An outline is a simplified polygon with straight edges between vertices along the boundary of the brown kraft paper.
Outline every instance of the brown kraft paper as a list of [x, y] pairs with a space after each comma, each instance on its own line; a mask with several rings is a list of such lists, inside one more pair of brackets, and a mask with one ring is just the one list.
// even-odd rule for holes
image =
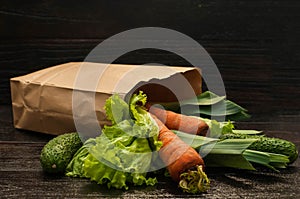
[[[72, 110], [73, 89], [80, 93], [80, 98], [83, 104], [93, 102], [85, 100], [92, 94], [95, 93], [95, 110], [100, 127], [109, 123], [106, 119], [104, 107], [106, 99], [110, 97], [113, 93], [118, 93], [121, 97], [126, 98], [131, 94], [140, 90], [147, 94], [148, 102], [170, 102], [187, 98], [192, 97], [190, 92], [186, 93], [187, 87], [179, 81], [183, 76], [193, 90], [193, 94], [197, 95], [201, 93], [201, 88], [202, 82], [199, 68], [189, 67], [148, 66], [144, 65], [130, 65], [110, 64], [96, 83], [96, 89], [92, 90], [79, 88], [74, 88], [78, 72], [82, 66], [94, 68], [100, 67], [100, 63], [80, 62], [72, 62], [51, 67], [23, 76], [12, 78], [10, 81], [14, 124], [15, 128], [56, 135], [76, 131]], [[83, 109], [81, 113], [84, 117], [89, 117], [92, 111]], [[180, 94], [179, 98], [171, 91], [175, 87]]]

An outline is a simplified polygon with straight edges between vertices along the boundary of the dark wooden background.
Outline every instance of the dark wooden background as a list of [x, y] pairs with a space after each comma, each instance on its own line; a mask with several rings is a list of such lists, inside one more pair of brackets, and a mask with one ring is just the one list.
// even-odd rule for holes
[[[300, 114], [300, 1], [296, 0], [171, 0], [113, 0], [63, 0], [26, 0], [0, 0], [0, 133], [1, 184], [2, 194], [7, 197], [67, 197], [86, 196], [97, 197], [111, 194], [95, 185], [83, 180], [62, 178], [58, 179], [43, 175], [39, 166], [38, 157], [41, 148], [51, 136], [13, 129], [12, 122], [9, 78], [29, 73], [50, 66], [72, 61], [82, 61], [95, 46], [108, 37], [128, 29], [148, 26], [170, 28], [188, 35], [197, 41], [208, 51], [220, 70], [225, 84], [228, 98], [247, 108], [252, 116], [251, 120], [238, 123], [238, 127], [264, 130], [270, 135], [281, 137], [295, 142], [299, 149]], [[295, 196], [299, 194], [299, 160], [296, 166], [280, 175], [239, 173], [234, 172], [211, 174], [214, 185], [210, 194], [205, 196], [212, 198], [221, 197], [260, 197]], [[122, 56], [115, 62], [133, 64], [156, 63], [186, 66], [190, 65], [184, 60], [174, 54], [163, 51], [150, 49], [135, 51]], [[155, 191], [151, 190], [149, 196], [166, 197], [188, 197], [175, 192], [169, 183], [162, 182]], [[147, 190], [133, 190], [122, 196], [131, 197], [141, 194], [147, 197]], [[120, 196], [118, 191], [114, 197]], [[273, 186], [272, 181], [278, 183]], [[287, 188], [291, 192], [284, 192]]]
[[[43, 0], [39, 1], [29, 0], [25, 1], [12, 0], [8, 1], [2, 0], [0, 4], [0, 64], [1, 68], [0, 89], [0, 104], [10, 104], [9, 78], [21, 75], [53, 65], [71, 61], [82, 61], [93, 48], [103, 40], [122, 31], [133, 28], [149, 26], [169, 28], [179, 31], [191, 37], [204, 46], [216, 63], [223, 77], [229, 98], [233, 98], [253, 112], [270, 112], [299, 113], [300, 81], [299, 82], [300, 43], [300, 2], [296, 0], [244, 0], [236, 1], [206, 0], [187, 0], [183, 1], [165, 0], [157, 0], [141, 1], [137, 0], [121, 1], [100, 1], [96, 0], [84, 1], [80, 0], [76, 1]], [[183, 59], [170, 53], [156, 50], [140, 50], [125, 55], [115, 61], [121, 63], [131, 63], [135, 64], [153, 62], [171, 65], [188, 65]]]

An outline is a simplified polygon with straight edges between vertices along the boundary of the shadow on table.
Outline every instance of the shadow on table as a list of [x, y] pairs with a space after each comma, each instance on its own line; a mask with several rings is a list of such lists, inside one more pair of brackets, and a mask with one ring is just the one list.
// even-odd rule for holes
[[257, 167], [257, 171], [253, 171], [239, 170], [227, 168], [211, 168], [207, 169], [207, 174], [212, 181], [215, 181], [215, 183], [219, 183], [226, 184], [232, 187], [240, 188], [245, 189], [251, 189], [256, 186], [259, 185], [263, 186], [272, 185], [276, 183], [283, 184], [290, 183], [292, 177], [298, 178], [299, 172], [299, 168], [293, 166], [289, 166], [288, 168], [280, 170], [280, 172], [276, 172], [265, 168], [261, 168]]

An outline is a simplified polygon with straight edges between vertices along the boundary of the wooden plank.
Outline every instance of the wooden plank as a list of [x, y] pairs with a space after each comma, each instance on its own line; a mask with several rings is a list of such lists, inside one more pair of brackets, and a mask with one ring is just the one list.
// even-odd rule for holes
[[[214, 41], [205, 41], [203, 45], [207, 46], [207, 50], [215, 61], [221, 73], [230, 97], [234, 97], [238, 102], [247, 104], [256, 102], [249, 102], [242, 98], [246, 95], [239, 95], [234, 91], [240, 88], [249, 89], [249, 93], [253, 95], [253, 99], [259, 100], [260, 95], [264, 94], [270, 100], [274, 98], [272, 95], [277, 94], [276, 89], [280, 88], [285, 95], [294, 94], [298, 83], [297, 79], [299, 72], [296, 65], [286, 65], [285, 69], [282, 69], [282, 65], [286, 63], [273, 64], [273, 57], [270, 53], [270, 46], [261, 46], [252, 42], [230, 41], [222, 41], [218, 42]], [[91, 49], [102, 40], [30, 40], [22, 43], [11, 41], [6, 41], [4, 46], [0, 52], [2, 60], [0, 58], [1, 70], [1, 78], [0, 91], [2, 95], [0, 102], [3, 104], [10, 104], [9, 78], [25, 74], [41, 69], [45, 67], [70, 61], [82, 61]], [[122, 56], [115, 62], [120, 63], [142, 64], [147, 63], [159, 63], [169, 65], [190, 65], [185, 60], [173, 54], [157, 50], [140, 50]], [[300, 95], [297, 91], [294, 100]], [[279, 76], [282, 71], [283, 75]], [[244, 91], [239, 91], [244, 94]]]
[[235, 173], [231, 171], [221, 173], [217, 172], [218, 176], [213, 174], [211, 182], [214, 184], [209, 193], [197, 195], [190, 195], [178, 192], [173, 186], [177, 186], [171, 182], [161, 182], [156, 186], [152, 187], [132, 188], [128, 191], [114, 190], [90, 182], [84, 179], [54, 178], [45, 177], [40, 172], [0, 172], [1, 176], [1, 188], [0, 193], [3, 198], [19, 197], [34, 198], [61, 198], [65, 197], [70, 198], [133, 198], [188, 198], [194, 197], [217, 198], [228, 198], [247, 197], [254, 198], [258, 196], [261, 198], [295, 198], [298, 193], [296, 188], [297, 187], [286, 182], [291, 179], [293, 183], [299, 183], [299, 176], [294, 169], [290, 169], [289, 173], [280, 174], [268, 173], [247, 173], [243, 172]]
[[[299, 190], [298, 186], [296, 185], [300, 183], [299, 158], [295, 165], [279, 173], [275, 173], [262, 169], [256, 172], [238, 171], [230, 169], [221, 169], [207, 168], [207, 174], [211, 180], [212, 188], [207, 194], [191, 195], [183, 193], [178, 189], [176, 184], [169, 179], [162, 177], [158, 177], [159, 183], [152, 187], [130, 187], [128, 191], [109, 189], [107, 187], [95, 184], [86, 179], [81, 179], [50, 175], [43, 173], [39, 164], [38, 155], [41, 147], [41, 143], [31, 144], [18, 144], [17, 146], [13, 143], [0, 144], [1, 151], [6, 150], [6, 153], [0, 152], [0, 159], [3, 164], [0, 165], [0, 191], [1, 197], [6, 198], [16, 197], [37, 198], [69, 197], [72, 198], [94, 198], [98, 197], [135, 198], [156, 197], [165, 198], [188, 198], [192, 197], [221, 198], [249, 197], [254, 198], [255, 196], [273, 198], [279, 197], [284, 198], [288, 196], [295, 197]], [[293, 182], [292, 184], [286, 182]]]
[[160, 0], [142, 1], [134, 0], [129, 3], [120, 1], [115, 2], [107, 1], [99, 1], [93, 0], [83, 6], [80, 2], [66, 1], [62, 2], [57, 0], [36, 2], [32, 0], [27, 1], [26, 3], [15, 0], [13, 1], [2, 1], [0, 8], [0, 12], [2, 20], [2, 24], [5, 28], [0, 33], [1, 37], [34, 38], [106, 38], [112, 35], [131, 28], [150, 26], [156, 26], [174, 29], [184, 33], [196, 39], [219, 39], [223, 40], [239, 38], [244, 40], [251, 39], [265, 39], [281, 38], [283, 34], [287, 32], [291, 33], [288, 26], [299, 27], [299, 2], [295, 0], [282, 1], [278, 0], [247, 1], [243, 0], [238, 3], [232, 0], [224, 2], [219, 0], [209, 1], [194, 0], [182, 1]]
[[[9, 97], [9, 86], [8, 78], [21, 75], [49, 66], [70, 61], [82, 61], [85, 57], [101, 40], [83, 40], [61, 39], [47, 40], [35, 39], [26, 41], [20, 40], [3, 41], [4, 45], [0, 49], [0, 53], [1, 74], [0, 92], [3, 93], [4, 97], [0, 99], [2, 103], [10, 103]], [[263, 53], [261, 49], [249, 42], [241, 42], [237, 41], [223, 42], [206, 41], [204, 45], [208, 45], [208, 51], [211, 51], [211, 56], [216, 60], [217, 64], [221, 66], [225, 63], [239, 66], [246, 63], [249, 65], [247, 59], [251, 59], [256, 60], [265, 58], [258, 54]], [[122, 56], [115, 62], [120, 63], [145, 64], [143, 63], [159, 63], [169, 65], [180, 65], [184, 66], [189, 65], [185, 60], [174, 54], [158, 50], [140, 50]], [[112, 51], [118, 46], [115, 46], [108, 50]], [[256, 50], [260, 52], [255, 54], [252, 53]], [[223, 58], [228, 56], [228, 62]]]

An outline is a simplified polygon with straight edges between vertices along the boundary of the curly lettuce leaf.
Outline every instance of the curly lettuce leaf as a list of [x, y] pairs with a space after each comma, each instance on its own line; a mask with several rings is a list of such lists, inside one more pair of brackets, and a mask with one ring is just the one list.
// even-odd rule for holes
[[[233, 123], [231, 121], [225, 122], [219, 122], [215, 120], [211, 120], [206, 118], [201, 118], [209, 127], [209, 137], [214, 138], [219, 138], [221, 135], [229, 133], [232, 133], [235, 127]], [[201, 117], [196, 117], [199, 118]]]
[[123, 100], [122, 100], [118, 94], [115, 94], [106, 100], [105, 108], [107, 119], [109, 119], [112, 123], [112, 125], [116, 124], [126, 119], [128, 119], [130, 118], [129, 107], [127, 103]]
[[84, 161], [88, 155], [89, 153], [89, 148], [94, 145], [95, 145], [95, 139], [93, 138], [91, 138], [87, 140], [83, 145], [74, 155], [72, 159], [69, 163], [66, 169], [66, 176], [73, 177], [85, 177], [83, 174], [83, 166]]
[[90, 148], [90, 152], [95, 158], [113, 168], [124, 171], [129, 172], [144, 172], [148, 170], [151, 162], [152, 156], [152, 150], [149, 144], [148, 139], [144, 138], [135, 137], [131, 135], [134, 131], [133, 127], [127, 122], [128, 127], [126, 132], [121, 128], [117, 125], [105, 127], [102, 135], [96, 138], [96, 145]]
[[153, 185], [157, 183], [156, 178], [152, 178], [147, 176], [157, 157], [157, 153], [153, 153], [153, 151], [158, 151], [161, 146], [161, 142], [157, 140], [159, 131], [157, 126], [147, 111], [140, 106], [145, 104], [147, 99], [146, 95], [141, 92], [138, 94], [133, 95], [129, 105], [116, 94], [111, 96], [106, 102], [105, 107], [108, 119], [112, 121], [112, 125], [104, 127], [101, 135], [93, 139], [93, 144], [85, 144], [75, 155], [68, 167], [67, 175], [74, 177], [85, 177], [97, 182], [99, 184], [106, 184], [108, 188], [113, 187], [119, 189], [128, 189], [130, 184], [137, 185]]
[[119, 189], [123, 188], [128, 190], [128, 184], [140, 185], [144, 184], [149, 185], [153, 185], [157, 182], [155, 178], [150, 178], [146, 176], [150, 168], [152, 160], [152, 150], [149, 144], [149, 140], [146, 138], [142, 138], [133, 136], [136, 131], [141, 130], [133, 127], [131, 121], [125, 120], [118, 124], [111, 126], [106, 126], [100, 136], [95, 139], [96, 144], [90, 148], [89, 155], [84, 161], [83, 168], [84, 172], [84, 176], [100, 184], [107, 184], [108, 188], [113, 187]]
[[130, 100], [129, 104], [131, 113], [133, 117], [136, 121], [138, 123], [145, 124], [149, 121], [147, 121], [147, 117], [144, 116], [147, 115], [147, 111], [141, 107], [144, 106], [146, 104], [147, 98], [146, 94], [143, 94], [142, 90], [141, 92], [140, 90], [139, 94], [133, 94], [133, 95]]
[[89, 154], [86, 159], [83, 166], [84, 174], [85, 177], [89, 178], [93, 181], [97, 182], [99, 184], [106, 184], [108, 188], [115, 187], [113, 188], [129, 190], [127, 189], [129, 188], [128, 184], [141, 185], [145, 184], [148, 185], [152, 186], [156, 184], [158, 179], [154, 178], [146, 177], [146, 174], [134, 173], [125, 172], [118, 170], [112, 168], [104, 164], [96, 159], [93, 155]]
[[144, 107], [147, 101], [147, 96], [141, 91], [137, 94], [133, 94], [133, 95], [130, 100], [129, 104], [130, 112], [134, 120], [134, 125], [133, 127], [135, 132], [141, 132], [136, 134], [137, 136], [142, 137], [147, 137], [149, 141], [151, 147], [153, 151], [158, 151], [162, 145], [162, 144], [158, 139], [158, 135], [159, 131], [158, 127], [153, 119], [149, 113]]

